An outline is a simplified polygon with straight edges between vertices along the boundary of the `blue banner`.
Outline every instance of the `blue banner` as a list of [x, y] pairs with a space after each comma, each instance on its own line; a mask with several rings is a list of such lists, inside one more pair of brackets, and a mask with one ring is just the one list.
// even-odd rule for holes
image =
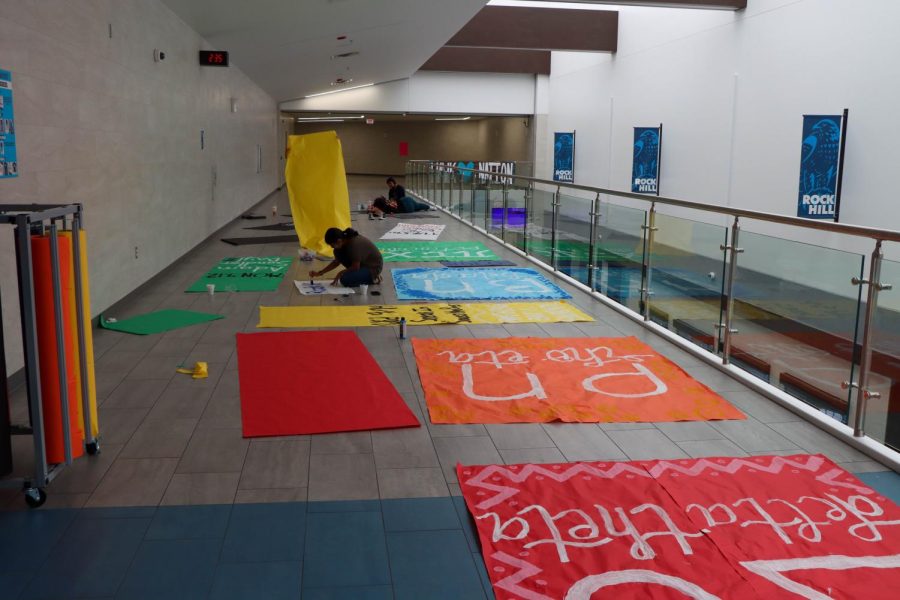
[[554, 132], [554, 141], [553, 180], [556, 181], [574, 183], [574, 177], [575, 132]]
[[660, 143], [660, 127], [634, 127], [634, 148], [632, 174], [631, 189], [632, 193], [643, 193], [658, 194]]
[[18, 173], [18, 165], [16, 156], [15, 127], [13, 112], [13, 97], [11, 72], [0, 69], [0, 178], [16, 177]]
[[520, 268], [394, 268], [391, 272], [398, 300], [528, 300], [561, 299], [572, 298], [569, 294], [544, 277], [534, 269]]
[[842, 115], [804, 115], [803, 125], [797, 217], [835, 220], [838, 199], [836, 189], [840, 163], [841, 123]]

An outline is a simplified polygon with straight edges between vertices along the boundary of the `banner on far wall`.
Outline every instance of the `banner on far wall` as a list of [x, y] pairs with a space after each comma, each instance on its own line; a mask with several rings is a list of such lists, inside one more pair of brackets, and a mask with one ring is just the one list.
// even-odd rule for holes
[[803, 123], [797, 216], [812, 219], [838, 220], [840, 199], [840, 178], [843, 156], [843, 140], [847, 111], [842, 115], [804, 115]]
[[634, 127], [634, 133], [633, 162], [631, 188], [632, 193], [659, 194], [658, 182], [661, 147], [661, 139], [662, 125], [655, 127]]
[[575, 131], [571, 132], [554, 132], [553, 179], [555, 181], [574, 183], [574, 164], [575, 142]]
[[16, 154], [15, 127], [13, 112], [13, 93], [11, 72], [0, 69], [0, 178], [16, 177], [18, 173], [18, 166]]

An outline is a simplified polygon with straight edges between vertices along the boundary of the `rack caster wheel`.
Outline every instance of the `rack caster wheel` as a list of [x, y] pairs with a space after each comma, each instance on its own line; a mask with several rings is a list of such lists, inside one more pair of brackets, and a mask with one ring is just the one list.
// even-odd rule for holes
[[40, 488], [27, 488], [25, 491], [25, 503], [31, 508], [37, 508], [41, 506], [46, 502], [47, 496], [46, 492]]
[[86, 444], [86, 452], [90, 455], [98, 455], [101, 451], [100, 443], [99, 439], [95, 441]]

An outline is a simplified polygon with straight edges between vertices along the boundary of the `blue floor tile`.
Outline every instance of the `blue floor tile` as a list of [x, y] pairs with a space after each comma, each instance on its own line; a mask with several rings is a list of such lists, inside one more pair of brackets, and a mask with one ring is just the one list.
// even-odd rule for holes
[[855, 475], [867, 485], [871, 487], [883, 495], [889, 498], [895, 503], [900, 505], [900, 474], [890, 471], [885, 471], [881, 472], [860, 473]]
[[299, 561], [303, 559], [304, 538], [306, 523], [306, 503], [275, 503], [273, 504], [257, 504], [235, 505], [232, 510], [221, 558], [222, 563], [237, 563]]
[[317, 501], [308, 503], [308, 513], [314, 513], [337, 512], [371, 512], [381, 510], [381, 501], [377, 500], [351, 500], [347, 501]]
[[70, 527], [52, 551], [24, 592], [21, 597], [28, 599], [49, 599], [92, 596], [113, 596], [123, 580], [149, 526], [150, 519], [77, 519]]
[[394, 584], [396, 600], [427, 598], [431, 600], [481, 599], [485, 597], [476, 567], [462, 531], [417, 531], [413, 532], [392, 532], [387, 535], [390, 561]]
[[460, 529], [461, 525], [452, 501], [451, 497], [427, 498], [382, 500], [385, 531], [391, 531], [437, 530], [452, 529]]
[[309, 514], [305, 548], [303, 581], [305, 586], [312, 587], [355, 586], [389, 584], [391, 580], [381, 512], [351, 512], [347, 513], [323, 513]]
[[298, 600], [301, 592], [301, 576], [302, 566], [300, 562], [270, 562], [266, 563], [221, 564], [217, 569], [209, 600]]
[[473, 560], [476, 566], [482, 586], [482, 588], [488, 600], [495, 600], [492, 585], [488, 574], [486, 568], [482, 554], [475, 552], [477, 553], [473, 553]]
[[81, 510], [78, 516], [79, 519], [115, 519], [130, 518], [134, 519], [143, 518], [153, 518], [158, 508], [154, 506], [145, 506], [143, 507], [115, 507], [93, 508], [86, 508]]
[[387, 585], [385, 586], [339, 587], [319, 588], [303, 588], [302, 600], [393, 600], [393, 591], [391, 586]]
[[462, 528], [466, 538], [470, 551], [480, 553], [481, 549], [475, 524], [468, 510], [463, 497], [455, 495], [452, 499], [459, 518], [462, 524]]
[[231, 511], [231, 505], [202, 505], [198, 506], [182, 506], [160, 507], [152, 521], [145, 539], [221, 539], [225, 536]]
[[21, 592], [25, 589], [30, 579], [35, 575], [35, 571], [21, 571], [17, 572], [0, 573], [0, 597], [7, 598], [17, 598]]
[[36, 569], [47, 556], [77, 515], [77, 510], [38, 510], [25, 512], [0, 512], [0, 571], [7, 572], [23, 571]]
[[221, 546], [221, 540], [145, 540], [141, 545], [127, 574], [116, 596], [116, 600], [177, 600], [188, 599], [193, 600], [207, 597], [212, 583]]

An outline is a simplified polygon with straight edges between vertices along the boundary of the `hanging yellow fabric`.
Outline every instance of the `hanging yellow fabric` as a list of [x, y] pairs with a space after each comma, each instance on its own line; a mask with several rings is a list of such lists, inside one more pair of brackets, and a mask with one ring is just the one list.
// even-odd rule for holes
[[349, 196], [340, 140], [334, 131], [288, 137], [288, 155], [285, 170], [285, 179], [288, 189], [294, 225], [301, 246], [327, 256], [332, 256], [332, 250], [324, 241], [324, 232], [331, 227], [343, 229], [350, 227]]

